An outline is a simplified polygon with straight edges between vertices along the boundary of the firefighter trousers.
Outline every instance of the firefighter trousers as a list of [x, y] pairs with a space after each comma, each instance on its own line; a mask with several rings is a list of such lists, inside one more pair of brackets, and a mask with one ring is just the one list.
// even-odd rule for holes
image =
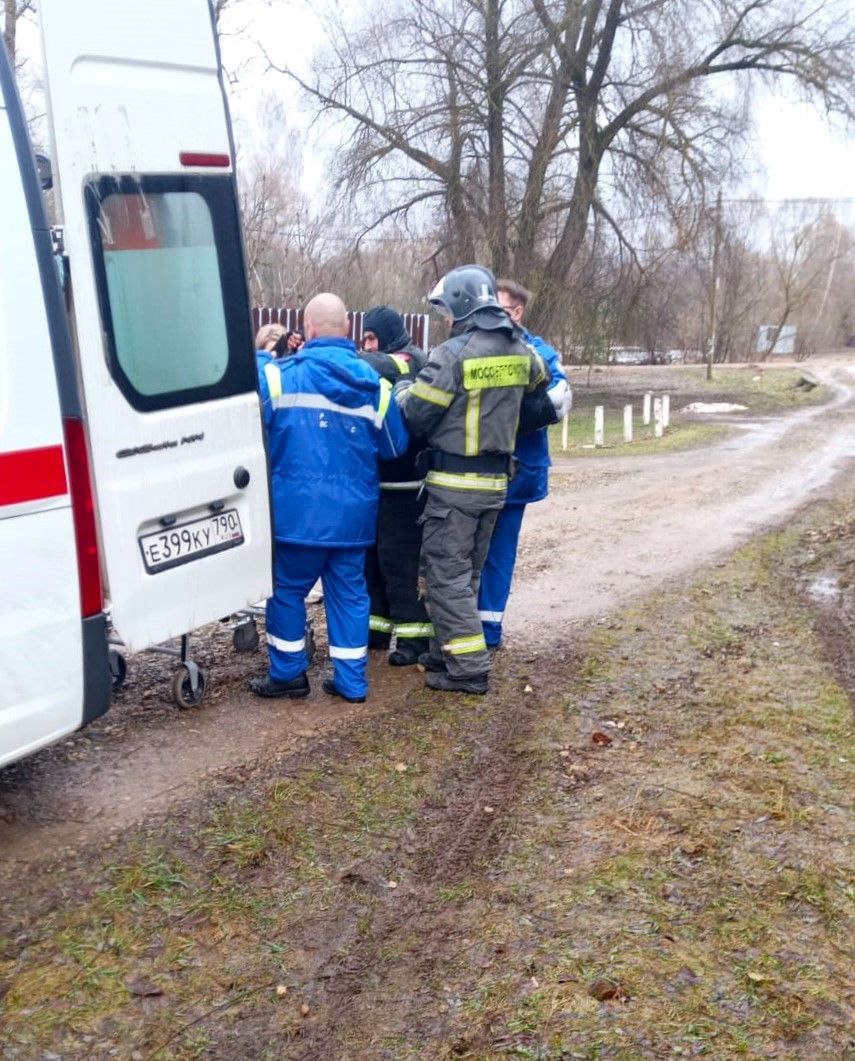
[[423, 530], [418, 522], [422, 506], [418, 489], [393, 489], [383, 488], [380, 494], [376, 545], [369, 548], [366, 557], [366, 579], [370, 600], [370, 647], [375, 648], [388, 648], [392, 632], [397, 635], [399, 645], [403, 642], [416, 642], [416, 649], [427, 649], [427, 640], [433, 633], [424, 602], [418, 595], [419, 560]]
[[423, 517], [423, 537], [421, 563], [426, 588], [428, 609], [435, 633], [430, 645], [430, 654], [437, 662], [442, 661], [451, 677], [461, 679], [484, 676], [489, 673], [490, 659], [483, 633], [478, 607], [478, 596], [481, 571], [487, 555], [493, 530], [504, 500], [504, 494], [461, 490], [458, 498], [449, 490], [436, 491], [428, 486], [428, 498]]

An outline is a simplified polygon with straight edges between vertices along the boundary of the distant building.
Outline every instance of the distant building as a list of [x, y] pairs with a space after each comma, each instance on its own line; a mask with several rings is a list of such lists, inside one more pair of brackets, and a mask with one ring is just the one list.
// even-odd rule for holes
[[777, 328], [773, 325], [759, 326], [757, 339], [756, 352], [762, 355], [775, 355], [790, 356], [794, 355], [797, 330], [796, 326], [786, 325], [781, 329], [773, 350], [771, 346]]

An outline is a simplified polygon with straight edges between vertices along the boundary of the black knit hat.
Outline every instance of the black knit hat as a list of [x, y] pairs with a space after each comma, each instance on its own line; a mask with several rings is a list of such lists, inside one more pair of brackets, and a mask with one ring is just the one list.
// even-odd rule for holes
[[380, 351], [393, 352], [402, 349], [410, 343], [410, 337], [404, 325], [403, 316], [389, 306], [381, 305], [373, 308], [366, 312], [363, 319], [363, 333], [370, 330], [377, 338]]

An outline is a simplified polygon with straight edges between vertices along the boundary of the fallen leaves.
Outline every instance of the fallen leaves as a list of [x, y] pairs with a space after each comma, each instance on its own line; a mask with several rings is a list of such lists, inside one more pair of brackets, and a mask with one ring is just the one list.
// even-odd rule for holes
[[605, 977], [596, 979], [589, 984], [587, 991], [590, 996], [598, 1001], [606, 1001], [623, 998], [627, 997], [626, 993], [618, 981]]
[[613, 742], [613, 738], [600, 731], [595, 731], [592, 735], [591, 739], [594, 744], [600, 747], [609, 747]]

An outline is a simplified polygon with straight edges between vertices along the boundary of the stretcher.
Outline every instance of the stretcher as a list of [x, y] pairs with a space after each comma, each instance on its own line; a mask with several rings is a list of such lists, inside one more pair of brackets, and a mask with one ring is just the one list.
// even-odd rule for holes
[[[173, 701], [180, 708], [199, 706], [203, 701], [207, 687], [207, 672], [190, 656], [191, 633], [180, 636], [177, 645], [169, 644], [154, 645], [143, 651], [148, 654], [157, 654], [177, 659], [178, 663], [171, 676], [170, 689]], [[257, 651], [259, 646], [258, 619], [265, 616], [265, 602], [259, 602], [220, 621], [231, 626], [233, 650], [237, 653], [249, 653]], [[127, 676], [128, 665], [123, 642], [112, 633], [109, 639], [108, 659], [113, 692], [122, 688]], [[312, 619], [307, 619], [305, 636], [308, 664], [312, 665], [316, 652], [316, 641]], [[309, 602], [317, 599], [310, 595]]]

